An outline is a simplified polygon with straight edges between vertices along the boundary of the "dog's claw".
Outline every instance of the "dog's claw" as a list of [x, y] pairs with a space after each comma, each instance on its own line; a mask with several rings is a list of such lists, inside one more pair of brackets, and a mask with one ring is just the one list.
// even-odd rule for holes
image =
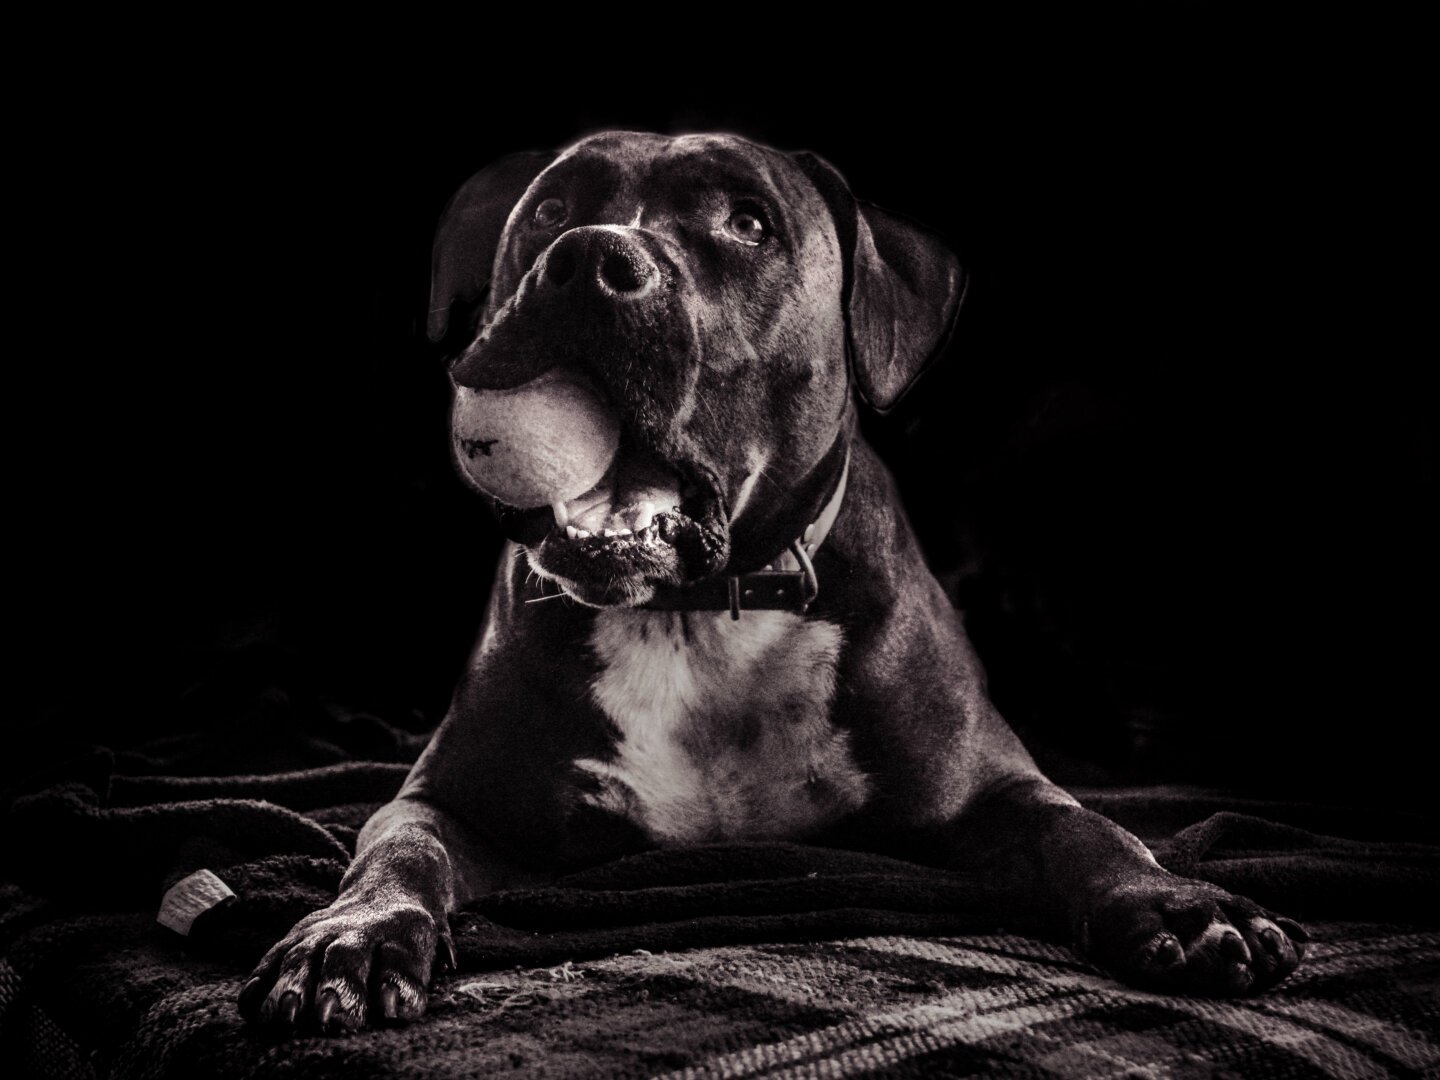
[[458, 959], [453, 940], [450, 934], [447, 930], [442, 934], [441, 939], [444, 953], [443, 962], [447, 971], [453, 972], [458, 970]]
[[1273, 920], [1296, 945], [1297, 952], [1303, 952], [1303, 945], [1311, 940], [1310, 936], [1300, 924], [1288, 918], [1280, 917]]
[[1244, 963], [1250, 961], [1250, 952], [1240, 934], [1232, 929], [1227, 929], [1221, 935], [1219, 941], [1219, 951], [1222, 956], [1240, 963]]
[[279, 1022], [288, 1027], [293, 1027], [300, 1007], [300, 995], [293, 991], [288, 991], [281, 997], [276, 1011]]
[[399, 1013], [399, 991], [393, 984], [387, 983], [382, 987], [380, 995], [383, 1017], [388, 1020], [393, 1020], [397, 1018]]
[[248, 980], [240, 991], [238, 1002], [242, 1015], [248, 1018], [253, 1018], [258, 1012], [260, 1004], [263, 1000], [264, 996], [263, 990], [264, 984], [260, 977], [256, 976]]
[[1244, 961], [1235, 960], [1223, 974], [1222, 983], [1232, 993], [1238, 995], [1246, 993], [1255, 982], [1255, 975]]
[[1148, 956], [1144, 965], [1156, 974], [1162, 974], [1184, 961], [1184, 951], [1178, 939], [1171, 933], [1163, 932], [1155, 939], [1147, 950]]
[[1280, 930], [1274, 926], [1263, 926], [1256, 935], [1266, 954], [1273, 958], [1278, 958], [1281, 954], [1283, 946]]
[[317, 999], [317, 1020], [321, 1029], [328, 1032], [332, 1030], [332, 1019], [340, 1004], [339, 995], [333, 990], [327, 988], [320, 993]]

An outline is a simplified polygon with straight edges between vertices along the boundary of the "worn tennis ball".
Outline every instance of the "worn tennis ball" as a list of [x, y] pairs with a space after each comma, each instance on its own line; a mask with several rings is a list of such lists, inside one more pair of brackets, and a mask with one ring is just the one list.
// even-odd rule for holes
[[594, 487], [607, 471], [617, 451], [620, 431], [619, 417], [582, 374], [552, 369], [529, 382], [503, 391], [457, 387], [452, 412], [452, 435], [458, 465], [477, 488], [511, 506], [526, 509], [572, 500]]

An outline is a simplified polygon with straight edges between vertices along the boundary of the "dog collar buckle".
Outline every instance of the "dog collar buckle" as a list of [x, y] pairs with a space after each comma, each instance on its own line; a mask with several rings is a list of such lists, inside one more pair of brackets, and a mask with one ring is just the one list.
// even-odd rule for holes
[[849, 456], [848, 449], [837, 487], [816, 521], [799, 537], [791, 541], [785, 552], [767, 569], [703, 581], [667, 595], [658, 596], [643, 606], [652, 610], [729, 610], [732, 620], [738, 620], [743, 610], [784, 610], [804, 614], [819, 594], [819, 583], [811, 558], [827, 535], [837, 516], [848, 478]]
[[800, 541], [795, 540], [789, 549], [801, 566], [799, 571], [766, 570], [740, 575], [731, 575], [726, 578], [726, 597], [732, 620], [738, 620], [742, 610], [792, 610], [804, 614], [818, 595], [819, 583], [812, 564]]

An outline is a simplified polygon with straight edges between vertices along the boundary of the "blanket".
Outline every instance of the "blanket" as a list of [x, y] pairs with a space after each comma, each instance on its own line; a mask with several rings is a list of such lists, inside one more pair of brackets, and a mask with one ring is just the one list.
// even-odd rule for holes
[[[1122, 987], [1057, 943], [1036, 940], [1030, 913], [998, 905], [980, 881], [875, 855], [786, 844], [730, 844], [631, 856], [536, 889], [493, 894], [453, 916], [459, 971], [438, 980], [423, 1022], [344, 1038], [277, 1040], [241, 1024], [233, 1000], [252, 963], [298, 918], [333, 898], [361, 823], [399, 788], [404, 762], [354, 762], [261, 776], [130, 776], [102, 755], [14, 801], [7, 816], [6, 886], [0, 893], [0, 1038], [26, 1075], [111, 1076], [390, 1075], [474, 1076], [503, 1071], [558, 1075], [780, 1075], [824, 1069], [833, 1075], [987, 1074], [1095, 1076], [1143, 1067], [1179, 1075], [1414, 1075], [1439, 1066], [1440, 850], [1434, 821], [1420, 816], [1303, 804], [1267, 804], [1184, 788], [1078, 791], [1082, 801], [1137, 831], [1168, 868], [1219, 883], [1308, 922], [1316, 940], [1301, 972], [1268, 996], [1231, 1003], [1160, 997]], [[156, 901], [169, 885], [202, 867], [220, 876], [237, 897], [201, 917], [183, 938], [155, 924]]]

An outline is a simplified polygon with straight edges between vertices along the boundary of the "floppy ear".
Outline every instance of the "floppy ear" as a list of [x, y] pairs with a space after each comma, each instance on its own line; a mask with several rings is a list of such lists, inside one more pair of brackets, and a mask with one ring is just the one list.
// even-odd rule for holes
[[449, 201], [438, 225], [433, 246], [431, 292], [426, 334], [432, 342], [441, 343], [452, 331], [452, 310], [456, 304], [462, 305], [454, 332], [470, 332], [469, 321], [489, 286], [497, 248], [509, 214], [536, 176], [556, 158], [553, 152], [522, 152], [503, 157], [470, 178]]
[[817, 155], [803, 151], [792, 155], [826, 200], [834, 219], [845, 265], [844, 301], [852, 368], [862, 400], [882, 414], [892, 408], [942, 352], [954, 324], [968, 280], [955, 255], [940, 240], [922, 228], [898, 216], [855, 198], [838, 170]]

